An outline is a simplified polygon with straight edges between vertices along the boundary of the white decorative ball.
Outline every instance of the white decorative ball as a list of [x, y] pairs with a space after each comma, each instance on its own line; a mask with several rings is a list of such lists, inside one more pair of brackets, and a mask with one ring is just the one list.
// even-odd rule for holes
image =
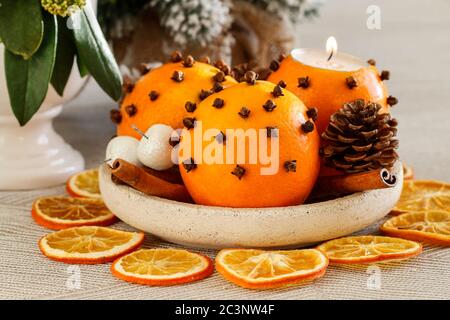
[[140, 165], [137, 155], [137, 150], [139, 142], [137, 139], [129, 136], [118, 136], [112, 139], [111, 139], [107, 146], [106, 151], [106, 158], [107, 162], [111, 167], [116, 159], [122, 159], [127, 161], [135, 165]]
[[137, 153], [139, 161], [146, 166], [159, 171], [171, 168], [174, 164], [172, 160], [172, 152], [173, 148], [169, 142], [174, 131], [172, 127], [162, 124], [155, 124], [146, 131], [144, 137], [142, 137], [139, 143]]

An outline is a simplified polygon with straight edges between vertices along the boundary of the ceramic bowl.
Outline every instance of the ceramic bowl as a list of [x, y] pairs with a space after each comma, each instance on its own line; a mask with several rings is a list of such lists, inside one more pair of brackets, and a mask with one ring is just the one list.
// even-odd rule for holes
[[329, 201], [294, 206], [266, 208], [238, 208], [216, 207], [182, 203], [146, 195], [127, 186], [112, 183], [109, 168], [105, 165], [101, 165], [99, 177], [101, 193], [108, 208], [122, 220], [131, 226], [154, 235], [167, 241], [192, 247], [211, 248], [240, 247], [263, 248], [284, 248], [305, 246], [322, 241], [347, 235], [365, 228], [388, 214], [399, 199], [402, 187], [403, 177], [401, 163], [397, 162], [392, 173], [397, 175], [397, 183], [394, 187], [361, 192]]

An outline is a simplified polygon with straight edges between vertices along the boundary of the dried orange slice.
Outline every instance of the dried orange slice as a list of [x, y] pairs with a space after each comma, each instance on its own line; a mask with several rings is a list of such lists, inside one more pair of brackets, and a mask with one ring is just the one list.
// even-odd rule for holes
[[406, 180], [410, 180], [414, 179], [414, 172], [413, 168], [404, 163], [402, 163], [403, 169], [403, 179]]
[[405, 213], [390, 219], [382, 225], [381, 230], [388, 235], [395, 236], [407, 239], [427, 242], [450, 246], [450, 212], [442, 211], [427, 211], [425, 212], [417, 212]]
[[91, 169], [76, 174], [70, 177], [66, 184], [66, 190], [68, 194], [74, 197], [97, 198], [101, 198], [99, 187], [98, 176], [98, 169]]
[[216, 258], [216, 270], [226, 279], [244, 288], [257, 289], [266, 289], [293, 285], [313, 280], [323, 276], [328, 265], [328, 260], [324, 254], [317, 250], [313, 249], [274, 251], [269, 251], [250, 249], [224, 249], [219, 252]]
[[397, 260], [409, 258], [420, 254], [422, 250], [422, 246], [418, 243], [411, 241], [398, 238], [379, 236], [353, 236], [341, 238], [325, 242], [316, 248], [322, 251], [328, 258], [330, 263], [343, 264], [356, 264], [376, 262], [387, 260]]
[[179, 284], [196, 281], [207, 277], [213, 273], [214, 268], [211, 259], [202, 255], [179, 249], [169, 249], [142, 249], [129, 254], [118, 259], [112, 264], [111, 269], [112, 274], [118, 278], [126, 281], [141, 284], [159, 286], [166, 286]]
[[101, 199], [75, 198], [60, 196], [51, 196], [39, 198], [33, 203], [32, 210], [32, 216], [37, 223], [49, 229], [58, 230], [78, 226], [94, 225], [99, 226], [106, 226], [114, 223], [117, 219], [107, 208]]
[[391, 213], [394, 214], [409, 212], [436, 210], [450, 211], [450, 184], [438, 181], [409, 180], [404, 181], [402, 193], [399, 201]]
[[67, 263], [80, 264], [92, 264], [103, 263], [112, 261], [121, 256], [133, 251], [140, 246], [144, 239], [144, 233], [129, 232], [121, 231], [109, 228], [93, 226], [85, 226], [66, 229], [51, 233], [41, 238], [39, 242], [39, 247], [42, 253], [47, 257], [53, 260]]

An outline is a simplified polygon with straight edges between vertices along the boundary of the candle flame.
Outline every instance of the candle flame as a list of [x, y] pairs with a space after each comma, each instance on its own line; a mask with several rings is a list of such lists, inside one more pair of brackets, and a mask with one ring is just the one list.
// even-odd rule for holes
[[337, 42], [335, 38], [336, 37], [331, 36], [327, 39], [326, 46], [326, 50], [329, 55], [327, 61], [331, 60], [331, 59], [333, 56], [337, 51]]

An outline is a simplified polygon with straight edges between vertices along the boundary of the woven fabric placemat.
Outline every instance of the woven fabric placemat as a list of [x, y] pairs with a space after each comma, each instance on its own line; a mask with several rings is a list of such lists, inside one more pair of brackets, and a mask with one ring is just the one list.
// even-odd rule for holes
[[[423, 254], [411, 260], [356, 267], [344, 266], [330, 266], [323, 278], [309, 285], [277, 290], [256, 291], [243, 289], [228, 282], [216, 273], [207, 279], [186, 285], [171, 287], [148, 287], [124, 282], [113, 277], [109, 270], [110, 264], [73, 266], [52, 261], [44, 257], [38, 249], [37, 242], [48, 230], [35, 224], [30, 215], [30, 208], [33, 200], [38, 196], [64, 193], [63, 187], [25, 192], [0, 192], [0, 299], [199, 299], [203, 300], [208, 299], [449, 299], [450, 259], [450, 249], [431, 246], [425, 246]], [[148, 235], [143, 247], [180, 247], [162, 241]], [[112, 227], [123, 230], [133, 230], [122, 221]], [[204, 253], [214, 258], [216, 250], [192, 250]], [[362, 233], [368, 233], [377, 229], [377, 224]]]

